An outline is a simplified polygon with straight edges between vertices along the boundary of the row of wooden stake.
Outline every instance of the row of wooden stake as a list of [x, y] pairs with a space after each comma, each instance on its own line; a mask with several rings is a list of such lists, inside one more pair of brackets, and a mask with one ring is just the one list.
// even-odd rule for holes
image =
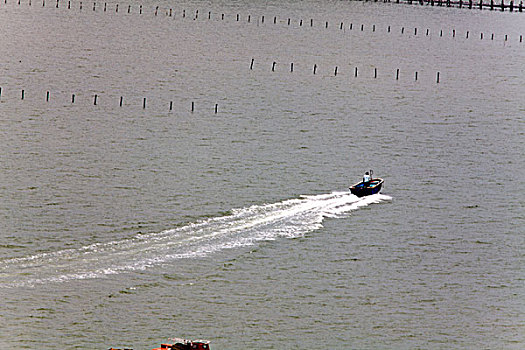
[[[400, 75], [400, 69], [396, 69], [395, 79], [399, 81]], [[314, 76], [317, 72], [318, 67], [316, 63], [315, 65], [314, 63], [312, 72], [313, 72]], [[436, 83], [440, 83], [440, 72], [436, 72]], [[271, 69], [273, 73], [274, 72], [276, 68], [277, 62], [273, 61]], [[250, 70], [253, 70], [255, 61], [256, 60], [252, 58], [250, 65]], [[376, 78], [378, 77], [378, 72], [377, 68], [374, 68], [374, 72], [373, 77]], [[354, 77], [358, 77], [358, 67], [355, 67], [354, 72]], [[294, 72], [294, 63], [290, 63], [290, 72]], [[336, 66], [334, 70], [334, 76], [338, 76], [338, 66]], [[418, 79], [418, 72], [416, 71], [414, 76], [414, 80], [417, 81]]]
[[[338, 26], [340, 30], [346, 29], [351, 30], [355, 29], [353, 23], [345, 26], [344, 22], [340, 22]], [[175, 17], [175, 11], [171, 8], [165, 10], [166, 16]], [[199, 10], [196, 10], [192, 18], [196, 21], [199, 17]], [[159, 12], [159, 6], [155, 7], [154, 15], [157, 16]], [[182, 18], [186, 18], [186, 10], [181, 10]], [[263, 14], [260, 18], [260, 23], [265, 23], [265, 17]], [[139, 5], [139, 14], [143, 14], [143, 6]], [[253, 17], [249, 14], [247, 17], [247, 22], [251, 22]], [[93, 11], [96, 11], [97, 6], [97, 2], [93, 2]], [[275, 25], [278, 21], [277, 16], [273, 16], [273, 22]], [[128, 4], [127, 13], [131, 13], [132, 6]], [[325, 29], [329, 27], [329, 22], [325, 20], [324, 25]], [[119, 4], [115, 4], [115, 11], [119, 13]], [[291, 17], [286, 20], [289, 27], [292, 22]], [[236, 21], [240, 21], [241, 17], [240, 14], [236, 14]], [[107, 10], [107, 3], [104, 3], [103, 10], [105, 13]], [[314, 25], [314, 20], [310, 19], [309, 23], [312, 28]], [[212, 19], [212, 12], [208, 11], [208, 19]], [[452, 37], [456, 37], [456, 30], [452, 29]], [[405, 34], [405, 27], [401, 27], [400, 33]], [[58, 8], [61, 0], [56, 0], [56, 4], [55, 7]], [[69, 10], [71, 7], [71, 1], [68, 0], [67, 7]], [[371, 27], [373, 32], [377, 31], [374, 23]], [[80, 0], [79, 5], [81, 11], [83, 7], [83, 2]], [[418, 28], [414, 28], [414, 36], [417, 36]], [[430, 30], [426, 28], [426, 36], [430, 36]], [[386, 29], [389, 34], [392, 30], [390, 25]], [[466, 38], [468, 39], [470, 35], [470, 31], [466, 31]], [[360, 24], [361, 31], [364, 31], [365, 25]], [[303, 26], [303, 21], [302, 18], [299, 22], [299, 26]], [[520, 35], [519, 42], [523, 42], [523, 35]], [[226, 14], [222, 13], [221, 19], [224, 20]], [[494, 40], [495, 35], [493, 32], [490, 39]], [[443, 37], [443, 30], [440, 30], [440, 37]], [[46, 4], [45, 0], [42, 0], [42, 7]], [[480, 33], [480, 40], [484, 37], [483, 33]], [[508, 35], [505, 35], [505, 41], [508, 41]], [[28, 0], [28, 3], [31, 7], [31, 0]], [[19, 5], [21, 4], [21, 0], [17, 0]], [[4, 0], [4, 3], [7, 4], [8, 0]], [[410, 2], [413, 0], [405, 0]], [[258, 22], [259, 18], [257, 18]]]
[[[93, 99], [93, 105], [98, 105], [100, 101], [98, 94], [92, 95]], [[147, 98], [144, 97], [142, 101], [142, 108], [146, 110], [147, 104]], [[21, 91], [21, 100], [26, 100], [26, 92], [23, 88]], [[50, 101], [50, 91], [46, 91], [45, 99], [46, 103]], [[71, 98], [71, 104], [75, 104], [77, 95], [73, 94], [72, 93]], [[124, 98], [122, 95], [119, 100], [119, 106], [122, 107], [124, 106]], [[192, 101], [190, 111], [193, 112], [195, 111], [195, 103], [196, 102]], [[173, 101], [169, 101], [169, 111], [173, 111]], [[213, 111], [217, 114], [218, 112], [218, 104], [216, 103]], [[2, 89], [0, 86], [0, 101], [2, 97]]]

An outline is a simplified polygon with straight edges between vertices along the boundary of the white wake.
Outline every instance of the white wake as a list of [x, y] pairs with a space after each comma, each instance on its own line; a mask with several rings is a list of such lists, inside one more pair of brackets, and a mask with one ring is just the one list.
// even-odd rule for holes
[[14, 287], [56, 282], [78, 279], [98, 278], [108, 275], [145, 269], [179, 259], [202, 257], [222, 250], [253, 245], [260, 241], [274, 240], [280, 237], [295, 238], [320, 228], [325, 217], [338, 217], [347, 215], [352, 211], [370, 204], [390, 200], [391, 197], [380, 194], [359, 198], [347, 192], [335, 192], [328, 194], [305, 196], [280, 202], [232, 210], [232, 214], [204, 220], [181, 227], [160, 232], [138, 235], [133, 238], [110, 242], [93, 244], [74, 249], [69, 249], [0, 261], [0, 287]]

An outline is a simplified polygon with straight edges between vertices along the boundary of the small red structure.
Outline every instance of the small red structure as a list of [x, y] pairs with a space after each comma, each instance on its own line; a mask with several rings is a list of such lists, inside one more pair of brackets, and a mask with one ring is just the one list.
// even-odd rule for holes
[[161, 347], [153, 349], [151, 350], [208, 350], [210, 349], [209, 345], [209, 341], [201, 340], [194, 340], [196, 341], [174, 338], [176, 339], [171, 339], [175, 342], [171, 344], [161, 344]]

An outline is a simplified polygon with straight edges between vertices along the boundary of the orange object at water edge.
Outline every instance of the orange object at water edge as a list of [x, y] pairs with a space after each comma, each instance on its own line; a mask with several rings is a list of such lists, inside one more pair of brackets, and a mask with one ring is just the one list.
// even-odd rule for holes
[[166, 343], [167, 344], [161, 344], [161, 347], [153, 349], [151, 350], [208, 350], [210, 349], [209, 345], [209, 341], [201, 340], [195, 340], [195, 341], [183, 339], [178, 339], [176, 338], [171, 340], [175, 343], [170, 344]]

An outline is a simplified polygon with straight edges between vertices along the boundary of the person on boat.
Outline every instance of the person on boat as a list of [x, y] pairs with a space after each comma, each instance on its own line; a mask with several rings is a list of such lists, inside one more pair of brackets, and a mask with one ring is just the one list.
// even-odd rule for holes
[[368, 171], [366, 172], [365, 173], [363, 177], [363, 183], [366, 183], [370, 182], [371, 178], [371, 177]]

